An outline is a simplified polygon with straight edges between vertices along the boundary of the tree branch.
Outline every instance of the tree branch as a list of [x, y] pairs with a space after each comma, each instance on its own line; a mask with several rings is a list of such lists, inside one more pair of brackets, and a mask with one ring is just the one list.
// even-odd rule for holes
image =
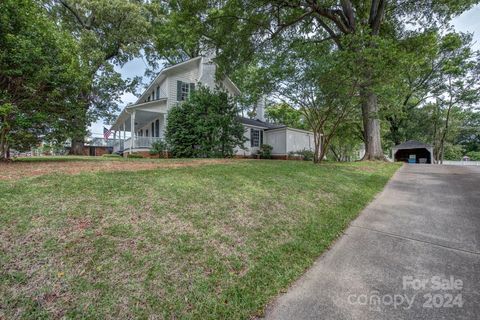
[[344, 13], [350, 29], [353, 31], [355, 31], [356, 26], [355, 25], [354, 13], [351, 1], [349, 0], [341, 0], [342, 10], [343, 8], [343, 13]]
[[386, 0], [372, 0], [372, 4], [370, 14], [369, 21], [372, 35], [378, 35], [380, 28], [382, 18], [383, 20], [384, 11], [385, 13]]
[[90, 29], [90, 26], [87, 26], [87, 25], [83, 20], [78, 13], [67, 1], [68, 0], [58, 0], [62, 6], [66, 8], [69, 12], [71, 12], [77, 21], [83, 27], [81, 28]]

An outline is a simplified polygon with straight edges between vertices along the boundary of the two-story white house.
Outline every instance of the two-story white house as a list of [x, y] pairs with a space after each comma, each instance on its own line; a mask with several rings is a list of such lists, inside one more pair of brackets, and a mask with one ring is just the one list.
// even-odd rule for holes
[[[195, 88], [200, 83], [213, 89], [219, 87], [226, 91], [232, 96], [240, 95], [240, 91], [227, 76], [220, 80], [216, 79], [216, 65], [211, 58], [200, 56], [167, 68], [163, 69], [135, 103], [124, 108], [111, 127], [115, 141], [113, 151], [124, 154], [135, 153], [147, 154], [153, 142], [164, 138], [168, 112], [172, 107], [187, 99], [189, 95]], [[264, 98], [256, 105], [257, 115], [256, 119], [250, 119], [238, 116], [238, 120], [245, 126], [245, 136], [247, 140], [243, 149], [238, 147], [235, 151], [238, 156], [250, 156], [257, 153], [259, 148], [262, 143], [271, 145], [273, 156], [284, 157], [291, 151], [297, 151], [306, 149], [313, 150], [314, 145], [312, 132], [291, 128], [285, 126], [266, 122], [264, 118]]]

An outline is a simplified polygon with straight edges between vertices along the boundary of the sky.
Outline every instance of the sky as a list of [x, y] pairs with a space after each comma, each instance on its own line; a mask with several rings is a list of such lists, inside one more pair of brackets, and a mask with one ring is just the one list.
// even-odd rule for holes
[[[473, 34], [473, 48], [476, 50], [480, 50], [480, 5], [476, 5], [470, 10], [455, 18], [452, 22], [455, 30], [462, 32], [468, 32]], [[135, 76], [144, 76], [145, 70], [148, 68], [146, 62], [140, 57], [129, 62], [122, 67], [117, 69], [122, 75], [123, 78], [131, 78]], [[90, 131], [93, 136], [99, 137], [103, 136], [103, 126], [109, 128], [109, 125], [105, 124], [101, 121], [98, 121], [90, 126]], [[122, 96], [122, 102], [121, 109], [129, 103], [134, 103], [137, 99], [134, 94], [128, 93]]]

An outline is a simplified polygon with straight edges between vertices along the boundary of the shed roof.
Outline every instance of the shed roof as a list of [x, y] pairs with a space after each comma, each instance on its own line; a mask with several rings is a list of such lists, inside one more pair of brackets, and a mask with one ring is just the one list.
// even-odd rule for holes
[[427, 148], [431, 148], [431, 145], [422, 143], [422, 142], [417, 141], [413, 140], [409, 140], [401, 144], [394, 146], [393, 149], [408, 149]]
[[243, 124], [248, 125], [265, 128], [266, 129], [273, 129], [282, 128], [286, 127], [286, 125], [280, 124], [275, 124], [263, 121], [257, 119], [253, 119], [242, 117], [238, 117], [238, 120]]

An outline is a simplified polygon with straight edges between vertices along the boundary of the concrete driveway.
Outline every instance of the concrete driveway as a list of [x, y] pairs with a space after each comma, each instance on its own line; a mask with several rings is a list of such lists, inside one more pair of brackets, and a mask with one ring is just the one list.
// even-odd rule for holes
[[266, 310], [266, 319], [290, 319], [294, 320], [309, 319], [480, 319], [480, 167], [425, 165], [405, 165], [395, 175], [384, 190], [358, 217], [329, 251], [319, 258], [312, 268], [308, 271], [283, 295], [278, 297]]

